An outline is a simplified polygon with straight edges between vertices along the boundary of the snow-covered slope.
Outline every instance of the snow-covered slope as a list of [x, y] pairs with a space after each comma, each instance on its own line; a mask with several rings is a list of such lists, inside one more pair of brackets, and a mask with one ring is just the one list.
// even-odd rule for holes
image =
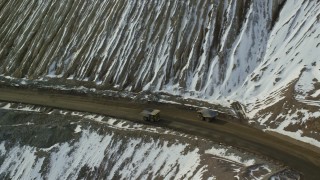
[[57, 78], [59, 83], [72, 83], [105, 89], [136, 91], [165, 92], [227, 105], [236, 100], [244, 105], [247, 115], [255, 126], [285, 133], [290, 131], [300, 137], [305, 135], [320, 140], [320, 127], [318, 110], [320, 105], [320, 64], [318, 54], [320, 43], [320, 25], [319, 21], [320, 1], [296, 0], [273, 0], [267, 1], [257, 0], [231, 1], [219, 0], [180, 1], [172, 0], [152, 0], [132, 1], [118, 0], [88, 1], [84, 0], [74, 1], [41, 1], [25, 2], [17, 0], [0, 1], [0, 75], [45, 81]]
[[[171, 0], [163, 1], [146, 0], [142, 1], [83, 1], [72, 2], [44, 1], [28, 3], [17, 1], [3, 2], [1, 12], [1, 25], [0, 56], [1, 66], [0, 73], [16, 77], [39, 78], [58, 77], [84, 81], [92, 81], [98, 84], [109, 85], [120, 89], [139, 90], [168, 91], [174, 93], [195, 93], [202, 97], [213, 97], [228, 96], [237, 87], [241, 86], [246, 78], [262, 60], [266, 48], [272, 21], [272, 1], [229, 1], [175, 1]], [[17, 13], [11, 13], [13, 8]]]
[[[307, 138], [309, 136], [316, 138], [319, 142], [320, 118], [320, 98], [319, 94], [320, 86], [320, 63], [319, 59], [320, 37], [320, 3], [315, 1], [287, 1], [284, 6], [279, 16], [279, 19], [273, 28], [269, 37], [266, 52], [264, 58], [251, 75], [246, 80], [243, 86], [243, 89], [237, 92], [245, 98], [243, 102], [248, 105], [247, 108], [250, 112], [249, 117], [254, 115], [258, 118], [258, 124], [265, 126], [268, 130], [276, 131], [320, 147], [320, 143]], [[259, 110], [261, 112], [256, 114]]]

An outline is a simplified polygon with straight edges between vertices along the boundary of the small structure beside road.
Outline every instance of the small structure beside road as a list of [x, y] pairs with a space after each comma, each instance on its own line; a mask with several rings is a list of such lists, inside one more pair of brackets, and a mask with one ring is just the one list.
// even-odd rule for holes
[[210, 122], [211, 121], [215, 120], [218, 114], [219, 113], [215, 110], [209, 109], [202, 109], [197, 111], [198, 115], [198, 116], [201, 120]]
[[151, 109], [146, 109], [141, 112], [142, 117], [143, 115], [143, 120], [146, 121], [148, 121], [155, 122], [160, 120], [160, 110], [156, 109], [153, 109], [149, 108]]

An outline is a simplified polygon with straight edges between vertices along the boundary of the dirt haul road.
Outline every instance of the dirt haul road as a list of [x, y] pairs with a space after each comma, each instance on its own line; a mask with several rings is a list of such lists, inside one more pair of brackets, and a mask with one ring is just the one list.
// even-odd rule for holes
[[255, 129], [238, 124], [220, 120], [212, 123], [204, 122], [199, 120], [194, 110], [190, 110], [186, 107], [177, 105], [154, 103], [140, 103], [122, 99], [115, 100], [108, 98], [103, 98], [75, 95], [53, 92], [14, 88], [0, 88], [0, 100], [4, 101], [25, 103], [64, 109], [96, 113], [142, 123], [146, 123], [141, 120], [140, 112], [145, 108], [156, 108], [161, 110], [161, 117], [163, 120], [152, 125], [165, 127], [195, 135], [204, 137], [214, 141], [220, 142], [252, 152], [263, 155], [282, 162], [287, 165], [303, 173], [305, 179], [318, 179], [320, 176], [320, 152], [318, 148], [311, 148], [302, 143], [299, 145], [275, 136], [265, 133], [260, 130]]

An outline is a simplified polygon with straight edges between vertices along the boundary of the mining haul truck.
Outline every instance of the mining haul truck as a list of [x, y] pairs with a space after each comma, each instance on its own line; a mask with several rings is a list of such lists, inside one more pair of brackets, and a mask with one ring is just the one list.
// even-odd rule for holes
[[202, 109], [198, 111], [197, 110], [198, 116], [201, 120], [210, 122], [215, 120], [218, 114], [218, 112], [214, 110], [210, 109]]
[[160, 120], [160, 110], [156, 109], [146, 109], [142, 111], [141, 114], [143, 118], [144, 121], [148, 121], [155, 122]]

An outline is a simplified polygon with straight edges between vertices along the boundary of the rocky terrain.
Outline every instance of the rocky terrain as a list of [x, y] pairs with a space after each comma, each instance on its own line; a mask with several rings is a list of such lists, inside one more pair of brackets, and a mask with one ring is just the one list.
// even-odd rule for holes
[[262, 1], [258, 0], [231, 1], [217, 0], [182, 1], [168, 0], [164, 1], [152, 0], [135, 1], [113, 0], [89, 1], [85, 0], [55, 1], [56, 0], [24, 2], [17, 0], [5, 0], [0, 2], [0, 74], [5, 82], [15, 79], [23, 83], [50, 83], [55, 87], [64, 85], [79, 88], [110, 90], [131, 92], [164, 93], [185, 98], [190, 98], [230, 107], [234, 101], [241, 105], [249, 124], [258, 128], [287, 135], [319, 147], [320, 136], [319, 131], [320, 66], [318, 52], [320, 41], [319, 14], [320, 3], [318, 1], [296, 0], [289, 1], [283, 0]]
[[[320, 67], [318, 51], [320, 44], [320, 2], [309, 0], [228, 0], [183, 0], [146, 0], [136, 1], [114, 0], [23, 1], [19, 0], [1, 0], [0, 8], [0, 86], [13, 86], [65, 90], [78, 93], [109, 94], [129, 98], [182, 104], [197, 107], [218, 105], [220, 110], [239, 116], [242, 123], [272, 133], [281, 134], [320, 148]], [[0, 118], [0, 179], [47, 178], [51, 179], [112, 178], [128, 177], [143, 178], [151, 177], [184, 179], [189, 178], [265, 178], [273, 176], [299, 177], [289, 170], [281, 171], [283, 167], [272, 162], [224, 145], [158, 128], [153, 128], [107, 117], [35, 107], [36, 109], [16, 104], [1, 103]], [[151, 165], [155, 159], [159, 163], [155, 166]], [[236, 112], [241, 110], [241, 116]]]

